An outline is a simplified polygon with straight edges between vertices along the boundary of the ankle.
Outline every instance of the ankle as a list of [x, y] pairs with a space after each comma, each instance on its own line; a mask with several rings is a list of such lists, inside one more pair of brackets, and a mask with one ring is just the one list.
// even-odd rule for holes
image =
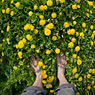
[[64, 77], [65, 79], [65, 75], [62, 73], [61, 73], [57, 75], [58, 80], [61, 81]]
[[36, 78], [42, 79], [42, 77], [41, 73], [37, 73], [36, 76]]

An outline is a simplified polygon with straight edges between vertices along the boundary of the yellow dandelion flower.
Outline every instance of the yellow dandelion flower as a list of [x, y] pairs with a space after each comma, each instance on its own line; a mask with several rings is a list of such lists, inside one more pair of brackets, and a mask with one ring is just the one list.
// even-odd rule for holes
[[33, 12], [31, 11], [27, 14], [30, 16], [34, 15], [33, 14]]
[[91, 15], [92, 14], [92, 10], [90, 10]]
[[62, 12], [58, 13], [61, 15], [62, 15]]
[[47, 8], [47, 6], [45, 4], [44, 7], [45, 11]]
[[34, 10], [37, 10], [38, 6], [36, 5], [34, 5]]
[[73, 24], [76, 25], [78, 23], [75, 21], [73, 21]]
[[48, 36], [51, 34], [51, 30], [49, 29], [45, 29], [44, 32], [45, 35]]
[[13, 2], [13, 0], [11, 0], [11, 5]]
[[26, 42], [26, 39], [24, 38], [23, 37], [22, 41], [25, 45]]
[[50, 93], [53, 93], [54, 91], [55, 90], [50, 90]]
[[78, 81], [82, 81], [82, 77], [79, 77]]
[[57, 39], [56, 35], [55, 37], [54, 35], [52, 38], [53, 41], [56, 41]]
[[54, 78], [54, 76], [49, 76], [48, 82], [53, 82]]
[[75, 17], [72, 17], [73, 20], [75, 20]]
[[57, 14], [55, 13], [53, 13], [51, 14], [52, 18], [56, 18], [57, 16]]
[[59, 0], [60, 3], [64, 3], [66, 1], [64, 0]]
[[5, 42], [5, 39], [1, 40], [4, 42]]
[[9, 42], [9, 38], [7, 38], [6, 41]]
[[74, 73], [78, 72], [77, 71], [77, 68], [76, 67], [71, 71]]
[[80, 34], [80, 37], [84, 37], [84, 33], [82, 31]]
[[82, 63], [82, 62], [79, 58], [77, 61], [77, 65], [81, 65]]
[[40, 20], [40, 25], [44, 26], [46, 22], [45, 20]]
[[22, 57], [22, 52], [18, 52], [18, 55], [21, 60]]
[[18, 44], [18, 46], [20, 49], [24, 47], [24, 44], [22, 40], [20, 40]]
[[10, 15], [13, 16], [14, 15], [14, 11], [11, 11]]
[[95, 35], [95, 31], [93, 31], [94, 36]]
[[2, 4], [4, 1], [5, 0], [2, 0]]
[[39, 16], [40, 19], [44, 19], [44, 16], [42, 15]]
[[34, 27], [31, 23], [29, 26], [29, 30], [33, 31], [34, 29]]
[[52, 52], [50, 50], [46, 50], [46, 54], [48, 55]]
[[92, 40], [91, 42], [91, 46], [95, 45], [94, 44]]
[[42, 72], [41, 70], [41, 75], [47, 74], [46, 73], [46, 71], [44, 69]]
[[92, 24], [90, 27], [90, 29], [93, 29], [94, 28]]
[[60, 53], [60, 49], [58, 48], [56, 48], [55, 51], [56, 54], [59, 54]]
[[42, 83], [44, 84], [48, 83], [44, 80], [42, 80]]
[[77, 9], [77, 5], [75, 3], [73, 6], [72, 4], [72, 9]]
[[89, 69], [89, 73], [92, 73], [92, 69]]
[[1, 34], [2, 33], [5, 31], [1, 30]]
[[87, 77], [89, 80], [91, 78], [91, 74], [88, 74]]
[[76, 32], [76, 36], [80, 35], [79, 34], [79, 32]]
[[93, 68], [92, 73], [95, 74], [95, 69], [94, 70]]
[[77, 54], [73, 54], [73, 58], [76, 58], [77, 56]]
[[87, 13], [86, 16], [89, 17], [89, 13]]
[[48, 23], [50, 24], [46, 25], [46, 28], [51, 29], [55, 28], [54, 27], [54, 24], [52, 23]]
[[35, 67], [37, 64], [37, 62], [34, 62]]
[[90, 90], [91, 88], [91, 86], [88, 86], [87, 89]]
[[87, 1], [90, 6], [93, 6], [93, 1]]
[[56, 33], [56, 36], [58, 36], [58, 33]]
[[72, 36], [73, 35], [75, 34], [75, 29], [71, 29], [70, 31]]
[[45, 74], [42, 76], [45, 80], [47, 78], [47, 74]]
[[6, 10], [6, 14], [9, 14], [10, 10], [10, 8], [7, 8]]
[[18, 49], [18, 45], [14, 46], [17, 48], [15, 49]]
[[48, 0], [47, 2], [47, 6], [52, 6], [53, 5], [53, 1], [52, 0]]
[[76, 52], [80, 51], [80, 47], [78, 46], [76, 46], [75, 49], [75, 51], [78, 51]]
[[5, 9], [2, 9], [2, 13], [4, 14], [5, 13]]
[[93, 86], [95, 82], [93, 81], [92, 80], [92, 84]]
[[82, 27], [86, 28], [84, 27], [86, 27], [86, 23], [82, 23]]
[[70, 48], [74, 47], [73, 41], [72, 43], [71, 41], [68, 45], [69, 49]]
[[77, 8], [80, 8], [80, 5], [77, 5]]
[[9, 32], [10, 28], [9, 24], [7, 27], [7, 32]]
[[47, 88], [52, 88], [52, 85], [51, 84], [47, 84], [46, 87]]
[[44, 5], [42, 5], [38, 8], [42, 11], [44, 10]]
[[34, 49], [35, 47], [34, 43], [33, 45], [32, 43], [31, 48]]
[[46, 66], [44, 65], [42, 67], [44, 70]]
[[43, 62], [39, 61], [38, 64], [40, 67], [43, 66]]
[[4, 56], [4, 52], [2, 52], [2, 56]]
[[81, 59], [79, 58], [81, 57], [77, 56], [78, 59]]
[[18, 3], [15, 3], [15, 7], [17, 7], [17, 9], [20, 5], [20, 2], [16, 2]]
[[69, 23], [67, 22], [65, 22], [64, 25], [65, 28], [69, 27]]
[[72, 42], [76, 42], [76, 39], [74, 38], [71, 39]]
[[13, 66], [13, 69], [16, 70], [18, 69], [17, 66]]
[[79, 74], [75, 74], [75, 78], [78, 78]]
[[94, 39], [94, 34], [91, 35], [92, 39], [93, 41]]
[[27, 40], [28, 40], [32, 41], [33, 39], [31, 35], [29, 34], [26, 35]]
[[34, 32], [36, 35], [38, 33], [38, 29], [35, 29]]
[[36, 50], [37, 53], [39, 53], [39, 50]]

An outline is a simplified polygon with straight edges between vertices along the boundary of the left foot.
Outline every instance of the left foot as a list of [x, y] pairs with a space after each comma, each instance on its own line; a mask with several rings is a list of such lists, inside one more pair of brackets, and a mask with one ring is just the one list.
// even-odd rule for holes
[[[30, 61], [30, 65], [36, 75], [40, 75], [40, 70], [39, 72], [40, 68], [38, 65], [39, 59], [38, 57], [37, 60], [34, 56], [31, 56]], [[34, 63], [37, 63], [37, 65], [34, 65]]]
[[[42, 80], [42, 76], [40, 71], [40, 67], [38, 66], [39, 58], [36, 59], [34, 56], [31, 56], [30, 61], [30, 65], [36, 75], [36, 79], [33, 85], [32, 86], [42, 87], [41, 88], [43, 87], [42, 82], [43, 78]], [[34, 64], [36, 61], [36, 65]]]

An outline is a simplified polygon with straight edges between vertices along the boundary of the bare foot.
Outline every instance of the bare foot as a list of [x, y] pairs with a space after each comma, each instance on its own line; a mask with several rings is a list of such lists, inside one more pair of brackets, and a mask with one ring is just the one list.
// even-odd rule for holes
[[[30, 61], [30, 65], [36, 75], [40, 73], [39, 68], [40, 70], [40, 68], [37, 63], [39, 62], [39, 58], [36, 59], [34, 56], [31, 56]], [[37, 65], [34, 65], [35, 62]]]
[[56, 55], [57, 63], [58, 73], [57, 74], [58, 80], [59, 78], [60, 85], [65, 84], [67, 84], [68, 83], [66, 79], [64, 74], [65, 70], [65, 67], [67, 64], [66, 58], [64, 54], [62, 55], [64, 56]]
[[[31, 86], [35, 86], [43, 88], [42, 87], [42, 79], [43, 81], [42, 76], [40, 70], [39, 72], [40, 68], [38, 65], [39, 59], [38, 57], [37, 59], [33, 56], [31, 56], [30, 61], [30, 65], [36, 75], [36, 79], [33, 85]], [[34, 65], [35, 62], [37, 65]]]

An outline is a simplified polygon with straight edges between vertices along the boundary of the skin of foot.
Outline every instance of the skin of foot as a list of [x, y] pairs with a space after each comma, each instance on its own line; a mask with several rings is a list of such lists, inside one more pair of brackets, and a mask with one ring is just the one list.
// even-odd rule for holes
[[42, 79], [43, 81], [41, 73], [39, 70], [40, 68], [37, 64], [35, 67], [34, 63], [37, 62], [38, 63], [39, 62], [39, 58], [36, 59], [34, 56], [31, 56], [30, 61], [30, 65], [34, 72], [36, 76], [36, 79], [33, 85], [31, 86], [35, 86], [43, 88], [42, 87]]
[[57, 55], [56, 54], [57, 64], [57, 70], [58, 68], [57, 76], [59, 80], [59, 86], [63, 84], [68, 84], [68, 82], [65, 77], [64, 72], [65, 74], [65, 67], [67, 64], [66, 58], [63, 53], [63, 56]]

